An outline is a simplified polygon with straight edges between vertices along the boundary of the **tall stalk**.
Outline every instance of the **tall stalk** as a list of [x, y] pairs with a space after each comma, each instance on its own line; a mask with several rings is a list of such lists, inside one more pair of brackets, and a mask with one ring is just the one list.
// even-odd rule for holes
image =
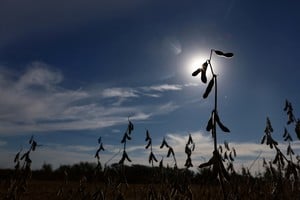
[[210, 53], [210, 57], [202, 66], [192, 73], [192, 76], [197, 76], [201, 72], [201, 81], [206, 84], [207, 82], [207, 78], [206, 73], [208, 64], [212, 75], [212, 79], [209, 82], [207, 87], [203, 95], [204, 100], [211, 92], [214, 86], [214, 108], [212, 112], [206, 128], [207, 131], [211, 132], [214, 142], [214, 146], [213, 157], [206, 163], [201, 164], [199, 167], [200, 168], [211, 166], [213, 167], [213, 173], [215, 177], [219, 177], [219, 179], [224, 197], [225, 200], [227, 197], [224, 187], [224, 180], [229, 180], [229, 176], [224, 166], [222, 161], [222, 157], [218, 151], [217, 145], [217, 124], [223, 132], [231, 132], [227, 127], [223, 125], [219, 118], [217, 107], [218, 100], [217, 96], [218, 92], [217, 87], [217, 76], [214, 72], [213, 67], [211, 63], [213, 52], [217, 55], [222, 57], [229, 58], [233, 57], [233, 53], [225, 53], [221, 51], [212, 49]]

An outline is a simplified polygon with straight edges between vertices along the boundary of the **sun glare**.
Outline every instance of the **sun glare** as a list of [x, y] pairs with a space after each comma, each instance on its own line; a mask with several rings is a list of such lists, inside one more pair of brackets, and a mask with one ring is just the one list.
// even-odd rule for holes
[[[189, 81], [190, 80], [197, 82], [201, 81], [199, 77], [192, 77], [192, 73], [199, 68], [201, 68], [203, 63], [208, 59], [208, 56], [200, 55], [202, 54], [196, 54], [198, 55], [194, 55], [187, 59], [187, 63], [185, 69], [184, 68], [185, 74], [185, 75]], [[210, 77], [210, 76], [211, 75], [207, 76]]]
[[[189, 81], [201, 82], [200, 76], [193, 77], [192, 74], [193, 72], [199, 68], [202, 68], [202, 64], [206, 62], [209, 58], [209, 54], [203, 54], [199, 53], [191, 56], [188, 58], [187, 57], [186, 66], [184, 69], [184, 72], [186, 79], [191, 80]], [[216, 74], [220, 74], [220, 67], [217, 67], [221, 64], [215, 59], [213, 59], [211, 63], [212, 63], [214, 72]], [[207, 73], [206, 74], [208, 79], [210, 79], [212, 75], [210, 70], [208, 66], [207, 71]]]

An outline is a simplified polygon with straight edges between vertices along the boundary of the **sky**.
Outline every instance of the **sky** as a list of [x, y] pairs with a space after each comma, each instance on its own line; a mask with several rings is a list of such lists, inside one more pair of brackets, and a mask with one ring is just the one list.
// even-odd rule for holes
[[[27, 0], [1, 0], [0, 8], [0, 168], [14, 167], [13, 157], [20, 150], [26, 151], [29, 147], [28, 141], [32, 135], [41, 146], [32, 155], [32, 168], [40, 168], [43, 163], [50, 163], [55, 169], [61, 165], [88, 161], [97, 163], [94, 154], [98, 147], [97, 139], [101, 136], [105, 151], [101, 156], [101, 163], [110, 164], [120, 161], [122, 148], [121, 139], [126, 130], [129, 117], [134, 125], [132, 140], [127, 143], [128, 153], [134, 164], [148, 164], [149, 150], [146, 150], [145, 133], [148, 128], [153, 140], [154, 152], [159, 159], [164, 158], [165, 163], [174, 164], [166, 157], [167, 151], [159, 148], [163, 137], [174, 148], [179, 167], [183, 167], [186, 157], [184, 150], [189, 132], [196, 143], [196, 148], [192, 155], [193, 164], [197, 166], [211, 157], [213, 149], [211, 134], [205, 130], [206, 125], [214, 105], [213, 94], [206, 99], [201, 98], [207, 86], [201, 82], [200, 77], [191, 77], [192, 72], [203, 64], [209, 57], [211, 49], [215, 49], [234, 53], [234, 58], [227, 59], [213, 55], [211, 62], [218, 77], [218, 112], [222, 122], [232, 131], [225, 134], [218, 129], [218, 141], [221, 145], [225, 141], [238, 152], [234, 165], [248, 167], [255, 163], [255, 171], [261, 170], [262, 158], [272, 159], [275, 153], [260, 142], [263, 135], [267, 116], [271, 119], [274, 130], [274, 138], [278, 140], [280, 148], [285, 151], [287, 145], [282, 138], [283, 130], [286, 125], [287, 117], [283, 110], [285, 99], [292, 102], [296, 116], [300, 116], [300, 94], [298, 89], [299, 79], [300, 25], [299, 1], [267, 1], [213, 0], [183, 1], [113, 0], [108, 1], [82, 0], [47, 0], [43, 1]], [[292, 126], [286, 126], [295, 140], [292, 145], [296, 153], [300, 153], [300, 144], [297, 140]]]

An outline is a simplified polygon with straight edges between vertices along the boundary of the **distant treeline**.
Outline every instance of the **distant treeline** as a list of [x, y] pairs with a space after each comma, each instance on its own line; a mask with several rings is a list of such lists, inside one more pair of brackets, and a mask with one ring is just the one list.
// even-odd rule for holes
[[[127, 183], [131, 184], [135, 184], [154, 183], [159, 181], [163, 178], [169, 181], [173, 177], [181, 177], [188, 180], [192, 183], [210, 183], [214, 184], [215, 180], [211, 179], [212, 175], [212, 171], [208, 168], [202, 169], [197, 172], [192, 171], [187, 169], [177, 169], [166, 167], [161, 168], [159, 167], [150, 167], [142, 165], [121, 166], [117, 164], [113, 164], [99, 170], [94, 163], [82, 162], [72, 165], [62, 165], [58, 168], [54, 170], [50, 164], [44, 164], [41, 169], [36, 170], [32, 170], [32, 180], [51, 180], [55, 181], [60, 180], [76, 181], [80, 180], [84, 177], [89, 181], [101, 181], [105, 182], [109, 176], [110, 177], [119, 178], [124, 181], [122, 173], [120, 173], [120, 167], [124, 167], [122, 169], [126, 173], [126, 177]], [[2, 181], [9, 180], [14, 174], [15, 170], [11, 169], [0, 169], [0, 180]], [[231, 174], [231, 176], [240, 177], [247, 176], [247, 177], [251, 176], [246, 170], [242, 170], [242, 174]], [[263, 177], [267, 177], [267, 173], [265, 173]], [[162, 175], [166, 177], [157, 177]]]

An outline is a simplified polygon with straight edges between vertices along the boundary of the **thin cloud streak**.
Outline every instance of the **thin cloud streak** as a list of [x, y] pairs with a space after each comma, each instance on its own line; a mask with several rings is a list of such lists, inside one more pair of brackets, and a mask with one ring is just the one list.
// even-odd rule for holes
[[[70, 90], [62, 86], [64, 78], [62, 73], [53, 69], [53, 67], [41, 62], [32, 62], [23, 74], [18, 74], [8, 71], [0, 76], [0, 91], [2, 94], [0, 101], [0, 132], [3, 134], [22, 134], [28, 132], [37, 132], [65, 130], [87, 130], [108, 127], [125, 123], [124, 119], [130, 115], [132, 119], [138, 121], [147, 120], [155, 116], [169, 114], [177, 109], [181, 106], [171, 101], [161, 103], [149, 104], [144, 102], [144, 98], [158, 98], [162, 96], [167, 92], [176, 91], [181, 91], [183, 86], [173, 84], [165, 84], [152, 86], [131, 88], [104, 88], [100, 94], [97, 90], [82, 89], [78, 90]], [[136, 103], [133, 105], [126, 105], [129, 100]]]

